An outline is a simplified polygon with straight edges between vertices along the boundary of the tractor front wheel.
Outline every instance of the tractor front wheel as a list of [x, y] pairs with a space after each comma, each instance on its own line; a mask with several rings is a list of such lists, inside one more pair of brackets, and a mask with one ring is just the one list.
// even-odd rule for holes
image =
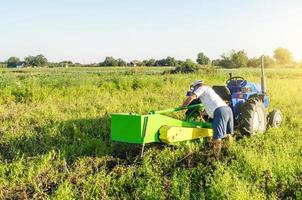
[[256, 98], [252, 98], [252, 99], [247, 100], [243, 105], [241, 109], [239, 123], [239, 129], [241, 134], [249, 136], [253, 135], [257, 133], [264, 133], [266, 130], [267, 119], [266, 110], [264, 106], [262, 101]]
[[274, 109], [273, 111], [269, 113], [268, 118], [268, 126], [273, 128], [277, 128], [280, 127], [280, 126], [282, 122], [282, 115], [280, 110]]

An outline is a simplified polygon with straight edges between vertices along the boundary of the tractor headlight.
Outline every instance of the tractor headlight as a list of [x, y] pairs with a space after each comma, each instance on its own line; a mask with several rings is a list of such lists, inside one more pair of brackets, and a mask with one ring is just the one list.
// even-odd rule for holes
[[248, 93], [252, 92], [252, 88], [250, 87], [242, 87], [241, 90], [242, 93]]

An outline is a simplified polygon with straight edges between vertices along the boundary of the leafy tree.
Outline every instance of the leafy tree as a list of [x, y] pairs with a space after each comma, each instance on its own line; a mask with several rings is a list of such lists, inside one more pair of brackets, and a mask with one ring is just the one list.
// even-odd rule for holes
[[35, 66], [36, 62], [35, 61], [35, 57], [33, 56], [27, 56], [29, 57], [25, 57], [24, 59], [26, 63], [27, 66]]
[[202, 65], [206, 65], [210, 63], [210, 59], [202, 52], [201, 52], [199, 53], [198, 53], [196, 61], [197, 63]]
[[[268, 55], [264, 55], [264, 67], [270, 67], [275, 65], [275, 61], [269, 56]], [[261, 57], [260, 58], [261, 60]]]
[[117, 60], [110, 56], [107, 56], [104, 61], [99, 64], [101, 66], [118, 66], [118, 60]]
[[237, 52], [233, 50], [232, 50], [230, 54], [231, 56], [231, 60], [234, 68], [247, 67], [248, 62], [249, 60], [245, 51], [243, 50], [237, 51]]
[[215, 60], [213, 63], [213, 65], [225, 67], [223, 68], [234, 68], [247, 67], [248, 63], [249, 60], [245, 51], [243, 50], [237, 51], [233, 50], [228, 54], [223, 54], [221, 55], [221, 59]]
[[73, 62], [71, 61], [69, 61], [65, 60], [67, 61], [62, 61], [58, 63], [48, 63], [48, 66], [51, 67], [69, 67], [74, 66]]
[[183, 65], [185, 61], [180, 60], [176, 60], [176, 66], [182, 66]]
[[278, 48], [274, 51], [274, 57], [276, 60], [278, 64], [283, 64], [281, 65], [288, 64], [289, 64], [293, 62], [292, 58], [292, 54], [291, 53], [288, 49], [280, 47]]
[[145, 66], [155, 66], [156, 64], [156, 60], [154, 59], [150, 59], [146, 61]]
[[165, 59], [159, 59], [161, 60], [156, 60], [156, 64], [154, 65], [159, 66], [166, 66], [166, 64]]
[[274, 65], [274, 61], [270, 56], [264, 55], [263, 56], [261, 56], [258, 58], [253, 58], [249, 59], [248, 66], [248, 67], [252, 67], [256, 68], [261, 66], [262, 61], [262, 57], [263, 57], [264, 61], [264, 67], [270, 67]]
[[220, 59], [216, 59], [211, 61], [212, 66], [221, 66], [221, 64], [222, 60]]
[[26, 63], [26, 65], [31, 66], [45, 66], [47, 63], [48, 62], [47, 58], [46, 58], [41, 54], [40, 54], [36, 56], [29, 56], [24, 58], [24, 59]]
[[167, 58], [162, 59], [158, 60], [155, 62], [155, 66], [176, 66], [177, 64], [177, 60], [173, 57], [168, 56]]
[[142, 62], [142, 66], [156, 66], [156, 60], [152, 58], [152, 59], [147, 60], [143, 60]]
[[222, 54], [221, 57], [221, 59], [217, 59], [213, 64], [213, 65], [220, 66], [226, 68], [233, 68], [234, 66], [234, 65], [231, 59], [230, 55], [226, 54]]
[[117, 60], [118, 63], [117, 66], [127, 66], [126, 60], [125, 62], [124, 60], [120, 58], [118, 59]]
[[47, 57], [46, 59], [44, 55], [40, 54], [41, 55], [37, 55], [35, 58], [37, 63], [37, 66], [45, 66], [47, 63], [48, 62]]
[[261, 64], [261, 58], [262, 57], [258, 58], [253, 57], [255, 58], [250, 58], [248, 62], [248, 67], [251, 67], [256, 68], [260, 66]]
[[174, 57], [172, 57], [168, 56], [165, 60], [166, 67], [167, 66], [176, 66], [176, 61]]
[[20, 59], [16, 57], [11, 57], [5, 62], [7, 62], [7, 66], [10, 67], [16, 67], [17, 63], [20, 62]]
[[159, 59], [161, 60], [157, 60], [155, 64], [157, 66], [168, 66], [166, 60], [167, 59]]
[[194, 63], [191, 59], [186, 59], [186, 61], [182, 63], [182, 65], [181, 66], [177, 66], [174, 70], [171, 71], [171, 73], [192, 73], [198, 71], [198, 64]]
[[65, 64], [72, 65], [74, 63], [71, 61], [66, 61], [68, 60], [64, 61], [62, 61], [58, 63], [64, 65]]

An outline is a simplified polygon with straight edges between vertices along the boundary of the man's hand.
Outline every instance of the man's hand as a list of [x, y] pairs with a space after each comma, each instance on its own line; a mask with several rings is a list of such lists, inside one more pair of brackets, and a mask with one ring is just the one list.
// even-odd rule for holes
[[180, 107], [184, 107], [188, 106], [191, 102], [197, 98], [197, 97], [194, 93], [186, 99]]
[[207, 116], [207, 114], [205, 110], [204, 109], [201, 113], [201, 116]]

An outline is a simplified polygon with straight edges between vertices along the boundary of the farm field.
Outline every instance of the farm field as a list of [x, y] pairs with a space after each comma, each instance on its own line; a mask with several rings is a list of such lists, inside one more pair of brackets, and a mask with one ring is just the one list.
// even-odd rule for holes
[[[147, 113], [151, 109], [157, 110], [180, 106], [191, 82], [198, 79], [204, 79], [207, 85], [224, 84], [229, 72], [243, 76], [249, 81], [260, 82], [259, 69], [219, 70], [204, 69], [194, 74], [161, 74], [166, 68], [102, 68], [48, 68], [14, 70], [10, 69], [0, 69], [0, 199], [302, 199], [302, 69], [266, 69], [268, 93], [271, 101], [270, 108], [279, 108], [283, 114], [283, 126], [279, 129], [270, 129], [264, 134], [238, 140], [223, 157], [221, 161], [208, 162], [203, 142], [198, 140], [174, 145], [147, 145], [143, 159], [139, 157], [140, 146], [119, 144], [110, 141], [110, 114], [117, 112]], [[172, 115], [181, 120], [183, 111]]]

